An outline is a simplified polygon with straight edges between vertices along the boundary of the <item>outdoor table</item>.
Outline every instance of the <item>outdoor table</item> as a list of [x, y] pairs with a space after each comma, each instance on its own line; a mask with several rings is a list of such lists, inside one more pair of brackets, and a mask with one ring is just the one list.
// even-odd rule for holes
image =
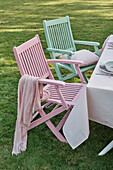
[[[112, 35], [107, 43], [103, 52], [97, 64], [91, 77], [87, 86], [87, 97], [88, 109], [89, 119], [99, 123], [107, 126], [113, 128], [113, 75], [110, 75], [106, 73], [102, 72], [101, 68], [100, 70], [100, 65], [103, 64], [108, 61], [113, 61], [113, 47], [109, 47], [109, 43], [112, 42], [113, 42], [113, 35]], [[113, 148], [113, 140], [107, 147], [98, 154], [101, 155], [102, 155], [106, 153], [112, 148]]]
[[[89, 123], [88, 119], [89, 119], [102, 124], [110, 127], [113, 128], [113, 75], [110, 76], [109, 74], [105, 73], [100, 70], [100, 64], [103, 64], [108, 61], [113, 61], [113, 48], [109, 48], [108, 45], [109, 42], [113, 42], [113, 36], [109, 36], [111, 37], [107, 43], [107, 44], [99, 60], [91, 77], [87, 86], [87, 92], [86, 94], [86, 89], [79, 98], [69, 115], [63, 127], [63, 132], [68, 142], [73, 149], [77, 147], [87, 139], [89, 135]], [[98, 155], [102, 155], [108, 152], [113, 146], [113, 141], [111, 141], [109, 145], [103, 150]], [[88, 111], [87, 108], [87, 104], [88, 106]]]

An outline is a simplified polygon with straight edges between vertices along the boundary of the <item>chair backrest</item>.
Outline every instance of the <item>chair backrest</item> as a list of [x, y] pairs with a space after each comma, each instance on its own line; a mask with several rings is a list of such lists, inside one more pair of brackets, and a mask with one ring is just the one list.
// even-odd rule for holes
[[22, 75], [26, 74], [37, 77], [45, 78], [49, 77], [50, 79], [54, 79], [48, 65], [42, 48], [40, 40], [38, 35], [35, 36], [35, 37], [28, 41], [17, 47], [14, 47], [13, 49], [18, 66], [21, 74]]
[[[45, 34], [47, 43], [49, 48], [60, 49], [74, 51], [76, 51], [76, 48], [74, 44], [73, 37], [70, 24], [69, 19], [69, 18], [67, 15], [66, 17], [58, 19], [48, 21], [44, 20], [43, 22]], [[54, 52], [54, 57], [59, 56], [59, 54], [55, 53]]]

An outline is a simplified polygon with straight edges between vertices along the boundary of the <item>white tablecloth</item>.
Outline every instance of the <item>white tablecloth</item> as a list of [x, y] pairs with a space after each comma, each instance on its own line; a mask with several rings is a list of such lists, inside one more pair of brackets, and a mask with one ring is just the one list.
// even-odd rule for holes
[[[87, 86], [87, 93], [88, 109], [89, 119], [90, 119], [97, 122], [110, 127], [113, 128], [113, 76], [109, 77], [108, 75], [97, 75], [97, 73], [104, 73], [100, 70], [99, 65], [104, 63], [108, 61], [113, 61], [113, 49], [108, 49], [108, 44], [107, 44], [103, 52], [97, 65], [95, 69]], [[109, 40], [109, 42], [113, 42], [113, 36], [111, 36]]]
[[73, 149], [75, 149], [77, 147], [87, 139], [89, 135], [89, 126], [88, 115], [87, 104], [86, 91], [86, 87], [80, 96], [78, 100], [70, 113], [70, 114], [67, 119], [63, 127], [63, 132], [68, 142]]

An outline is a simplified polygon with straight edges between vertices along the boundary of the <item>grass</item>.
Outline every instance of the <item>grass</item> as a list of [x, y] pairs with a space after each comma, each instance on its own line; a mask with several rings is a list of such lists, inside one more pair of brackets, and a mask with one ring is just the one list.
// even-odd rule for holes
[[[44, 33], [43, 24], [43, 20], [46, 19], [46, 20], [63, 17], [69, 15], [72, 28], [73, 36], [78, 40], [83, 40], [96, 41], [101, 43], [100, 48], [103, 42], [108, 35], [113, 34], [113, 5], [112, 0], [65, 0], [31, 0], [33, 1], [27, 0], [0, 0], [0, 169], [7, 170], [13, 170], [17, 169], [26, 170], [31, 170], [44, 169], [51, 170], [78, 169], [107, 170], [113, 169], [113, 163], [112, 159], [113, 155], [112, 149], [109, 153], [102, 157], [99, 157], [98, 154], [103, 147], [113, 139], [112, 129], [97, 123], [90, 121], [90, 135], [87, 141], [86, 141], [76, 149], [72, 150], [68, 144], [62, 143], [57, 140], [46, 126], [47, 125], [43, 124], [31, 130], [28, 134], [28, 144], [26, 152], [21, 154], [16, 157], [11, 155], [12, 149], [16, 118], [17, 114], [17, 93], [18, 83], [20, 75], [15, 59], [12, 48], [19, 45], [24, 42], [35, 36], [35, 34], [39, 34], [46, 57], [49, 58], [49, 54], [45, 50], [47, 46]], [[56, 79], [57, 78], [56, 74], [52, 65], [50, 67]], [[91, 71], [86, 74], [90, 77]], [[70, 81], [74, 82], [76, 78], [75, 78]]]

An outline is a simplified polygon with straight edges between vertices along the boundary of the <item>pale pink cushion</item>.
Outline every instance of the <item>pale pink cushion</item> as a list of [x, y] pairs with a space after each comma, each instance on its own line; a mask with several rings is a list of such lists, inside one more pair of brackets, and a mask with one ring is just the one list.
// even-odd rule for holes
[[[97, 55], [90, 51], [85, 49], [77, 51], [71, 56], [72, 61], [73, 60], [77, 60], [85, 62], [84, 63], [82, 66], [82, 67], [85, 66], [91, 65], [97, 63], [97, 62], [99, 59], [99, 57]], [[67, 55], [62, 55], [61, 54], [60, 59], [68, 59]]]

